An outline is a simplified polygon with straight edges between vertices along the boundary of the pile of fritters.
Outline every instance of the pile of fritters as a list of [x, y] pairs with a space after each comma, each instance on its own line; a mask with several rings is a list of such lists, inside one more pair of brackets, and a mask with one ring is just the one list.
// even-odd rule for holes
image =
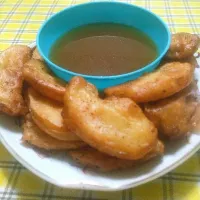
[[177, 33], [172, 36], [172, 42], [169, 50], [159, 67], [154, 71], [144, 75], [136, 80], [106, 89], [104, 98], [100, 98], [97, 90], [95, 86], [80, 77], [74, 77], [68, 84], [53, 75], [36, 49], [33, 50], [26, 46], [20, 45], [13, 46], [3, 52], [0, 56], [0, 112], [13, 116], [21, 116], [23, 119], [23, 141], [42, 149], [51, 150], [65, 150], [72, 158], [80, 163], [85, 167], [95, 168], [105, 171], [128, 168], [139, 165], [144, 162], [160, 155], [164, 154], [164, 144], [167, 139], [177, 139], [182, 138], [189, 134], [193, 127], [197, 122], [196, 111], [199, 110], [198, 91], [194, 78], [194, 71], [196, 63], [193, 55], [197, 50], [199, 46], [200, 40], [197, 35], [186, 33]]

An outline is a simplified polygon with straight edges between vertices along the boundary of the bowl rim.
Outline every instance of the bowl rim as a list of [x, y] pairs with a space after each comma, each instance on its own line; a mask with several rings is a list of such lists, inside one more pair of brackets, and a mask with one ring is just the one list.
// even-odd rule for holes
[[[36, 45], [38, 49], [39, 52], [44, 59], [47, 63], [47, 64], [51, 65], [50, 68], [54, 68], [59, 71], [63, 73], [67, 73], [73, 76], [80, 76], [86, 79], [108, 79], [113, 80], [111, 79], [125, 78], [135, 74], [143, 74], [148, 69], [152, 66], [154, 65], [161, 60], [166, 53], [170, 46], [171, 40], [171, 34], [169, 28], [165, 22], [161, 19], [161, 17], [152, 12], [151, 11], [139, 6], [132, 4], [124, 2], [101, 1], [100, 1], [96, 1], [98, 2], [91, 2], [83, 3], [76, 5], [70, 6], [54, 14], [46, 20], [44, 22], [41, 27], [40, 27], [36, 37]], [[159, 54], [159, 56], [150, 63], [143, 67], [135, 71], [130, 72], [116, 75], [104, 76], [105, 75], [100, 76], [90, 75], [78, 73], [65, 69], [54, 63], [47, 57], [44, 55], [40, 47], [39, 42], [39, 38], [43, 29], [49, 21], [50, 21], [55, 17], [71, 9], [78, 7], [86, 6], [92, 4], [116, 4], [125, 5], [139, 9], [146, 12], [151, 15], [152, 15], [159, 20], [164, 27], [167, 33], [168, 39], [167, 45], [166, 46], [163, 51]]]

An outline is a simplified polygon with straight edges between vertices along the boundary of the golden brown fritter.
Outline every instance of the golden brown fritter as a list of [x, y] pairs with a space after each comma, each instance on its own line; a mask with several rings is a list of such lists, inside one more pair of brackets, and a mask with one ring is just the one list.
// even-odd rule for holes
[[173, 139], [178, 137], [185, 136], [192, 130], [192, 128], [194, 121], [192, 120], [195, 112], [199, 103], [197, 97], [197, 89], [198, 88], [192, 84], [186, 88], [182, 91], [170, 97], [156, 102], [148, 103], [144, 105], [144, 111], [147, 117], [154, 123], [158, 130], [159, 134], [166, 136]]
[[39, 53], [37, 48], [36, 48], [33, 50], [32, 59], [41, 60], [39, 61], [44, 61], [44, 60], [40, 54]]
[[130, 99], [113, 97], [103, 100], [99, 98], [97, 89], [91, 84], [80, 77], [74, 77], [70, 82], [66, 90], [64, 101], [64, 120], [66, 124], [72, 126], [76, 132], [77, 135], [84, 141], [93, 147], [105, 153], [122, 159], [135, 160], [140, 159], [152, 151], [158, 143], [157, 134], [157, 130], [151, 122], [145, 116], [139, 106]]
[[176, 60], [178, 59], [179, 60], [191, 57], [197, 51], [200, 44], [200, 39], [198, 35], [187, 33], [182, 32], [180, 33], [172, 34], [172, 39], [170, 47], [165, 57], [169, 59]]
[[158, 69], [139, 78], [135, 80], [119, 85], [105, 89], [105, 94], [108, 96], [129, 97], [136, 102], [141, 103], [147, 102], [154, 101], [168, 97], [178, 92], [190, 84], [193, 78], [194, 67], [191, 64], [187, 63], [173, 62], [169, 62], [171, 63], [166, 63], [161, 65]]
[[31, 88], [29, 88], [27, 93], [29, 103], [29, 107], [31, 115], [33, 120], [41, 130], [50, 135], [50, 136], [60, 140], [69, 141], [80, 141], [80, 138], [77, 136], [64, 125], [63, 119], [61, 114], [63, 109], [63, 104], [61, 104], [52, 100], [42, 96]]
[[136, 161], [132, 160], [127, 160], [121, 159], [114, 157], [110, 156], [95, 149], [90, 147], [87, 147], [75, 150], [69, 151], [68, 152], [69, 155], [76, 161], [81, 164], [85, 167], [97, 169], [101, 171], [112, 171], [122, 169], [126, 169], [132, 167], [136, 165], [140, 165], [141, 163], [151, 159], [156, 156], [161, 155], [163, 154], [164, 148], [163, 144], [160, 142], [158, 142], [158, 144], [154, 152], [145, 156], [146, 157], [141, 160]]
[[54, 100], [56, 100], [60, 102], [63, 102], [64, 95], [65, 91], [65, 87], [66, 83], [55, 77], [42, 61], [33, 59], [30, 60], [30, 61], [25, 64], [23, 71], [24, 79], [37, 91], [43, 95]]
[[196, 133], [200, 134], [200, 103], [199, 103], [193, 116], [191, 122], [192, 120], [193, 125], [192, 123], [193, 127], [192, 131], [194, 131]]
[[25, 141], [37, 147], [48, 150], [52, 150], [69, 149], [75, 149], [80, 148], [85, 146], [85, 143], [81, 141], [72, 141], [70, 142], [58, 140], [50, 136], [45, 133], [40, 129], [37, 126], [33, 121], [30, 115], [28, 113], [25, 117], [25, 118], [23, 126], [23, 141]]
[[22, 69], [24, 65], [30, 58], [31, 54], [31, 50], [29, 47], [22, 45], [15, 45], [2, 52], [0, 56], [0, 111], [13, 116], [23, 115], [26, 111], [27, 110], [22, 96], [22, 92], [23, 80]]
[[183, 60], [180, 62], [186, 62], [190, 63], [193, 67], [194, 68], [198, 68], [199, 66], [198, 62], [197, 61], [196, 57], [192, 56], [191, 57]]

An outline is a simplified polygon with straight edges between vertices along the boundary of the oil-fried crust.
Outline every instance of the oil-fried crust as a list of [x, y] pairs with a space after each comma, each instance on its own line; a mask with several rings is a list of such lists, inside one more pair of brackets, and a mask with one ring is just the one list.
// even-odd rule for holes
[[39, 60], [31, 59], [30, 61], [25, 64], [23, 71], [24, 79], [37, 91], [43, 95], [54, 100], [61, 102], [63, 102], [63, 101], [65, 90], [66, 83], [57, 78], [53, 75], [52, 74], [50, 70], [46, 67], [45, 63]]
[[40, 54], [39, 53], [37, 48], [36, 47], [33, 51], [32, 55], [32, 59], [41, 60], [39, 61], [44, 61], [44, 60]]
[[74, 141], [70, 142], [58, 140], [50, 136], [45, 133], [40, 129], [37, 126], [33, 121], [30, 114], [26, 114], [23, 126], [23, 141], [25, 141], [37, 147], [48, 150], [52, 150], [69, 149], [75, 149], [80, 148], [86, 146], [86, 145], [84, 142], [80, 141]]
[[45, 97], [44, 97], [31, 88], [28, 88], [27, 94], [29, 107], [30, 112], [33, 120], [41, 130], [50, 135], [50, 136], [60, 140], [69, 141], [80, 141], [80, 138], [74, 133], [65, 125], [64, 124], [62, 116], [63, 104], [61, 104]]
[[93, 168], [102, 171], [112, 171], [121, 169], [125, 169], [140, 165], [144, 162], [151, 159], [155, 157], [163, 154], [164, 148], [163, 144], [159, 141], [158, 144], [154, 152], [145, 156], [142, 160], [138, 160], [136, 161], [120, 159], [115, 157], [110, 156], [95, 149], [90, 147], [87, 147], [76, 150], [69, 151], [68, 153], [72, 158], [74, 160], [83, 165], [83, 167]]
[[153, 72], [147, 74], [135, 80], [116, 86], [105, 89], [105, 94], [108, 96], [129, 97], [136, 102], [141, 103], [159, 100], [170, 96], [178, 92], [183, 89], [190, 84], [193, 78], [194, 67], [189, 63], [174, 62], [170, 62], [161, 65], [158, 69]]
[[165, 54], [165, 58], [173, 60], [177, 60], [184, 59], [191, 57], [197, 51], [200, 44], [200, 39], [198, 35], [194, 34], [186, 33], [182, 32], [180, 33], [172, 34], [172, 39], [170, 47], [166, 55]]
[[197, 87], [195, 82], [180, 92], [170, 97], [156, 102], [148, 103], [144, 105], [144, 111], [147, 117], [154, 123], [158, 130], [160, 135], [163, 135], [168, 137], [172, 139], [177, 139], [177, 138], [186, 136], [192, 129], [192, 127], [195, 122], [194, 118], [193, 117], [197, 108], [199, 104], [197, 97]]
[[23, 115], [27, 110], [22, 96], [22, 92], [23, 80], [22, 69], [24, 65], [30, 58], [31, 54], [31, 50], [29, 47], [22, 45], [14, 45], [3, 52], [1, 53], [0, 58], [0, 112], [6, 113], [7, 114], [13, 116]]
[[93, 147], [105, 153], [122, 159], [135, 160], [143, 158], [147, 154], [155, 147], [158, 141], [157, 136], [157, 131], [152, 122], [149, 121], [143, 113], [139, 106], [130, 99], [113, 97], [103, 100], [98, 97], [97, 89], [92, 85], [80, 77], [74, 77], [70, 82], [66, 90], [64, 101], [64, 119], [65, 123], [75, 130], [77, 135], [84, 141]]

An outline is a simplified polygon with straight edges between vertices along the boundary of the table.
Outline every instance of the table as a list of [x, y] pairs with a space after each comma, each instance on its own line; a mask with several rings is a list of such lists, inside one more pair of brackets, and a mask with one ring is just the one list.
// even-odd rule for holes
[[[7, 200], [73, 200], [78, 199], [84, 200], [88, 199], [93, 200], [200, 200], [200, 151], [178, 168], [162, 177], [156, 180], [136, 188], [123, 191], [113, 192], [100, 192], [64, 189], [57, 187], [42, 180], [31, 173], [18, 163], [7, 151], [0, 143], [0, 200]], [[13, 44], [28, 44], [35, 40], [38, 28], [41, 26], [41, 23], [54, 13], [68, 6], [89, 1], [85, 0], [4, 0], [0, 0], [0, 52]], [[132, 3], [149, 9], [159, 15], [169, 26], [172, 32], [179, 32], [184, 31], [192, 33], [200, 34], [200, 0], [167, 0], [163, 1], [159, 0], [127, 0], [126, 2]]]

